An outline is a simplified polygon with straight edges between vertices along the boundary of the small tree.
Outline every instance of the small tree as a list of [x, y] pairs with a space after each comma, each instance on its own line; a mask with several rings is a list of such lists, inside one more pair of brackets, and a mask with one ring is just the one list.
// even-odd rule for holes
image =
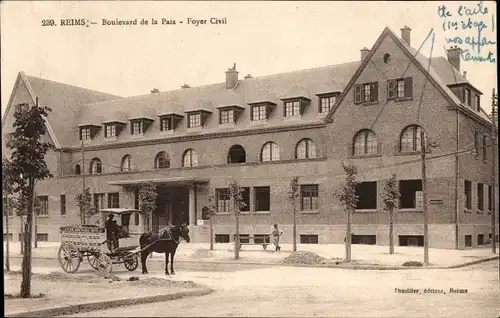
[[356, 181], [357, 169], [355, 166], [342, 163], [343, 168], [345, 173], [345, 181], [341, 188], [337, 189], [335, 195], [344, 207], [347, 214], [347, 222], [345, 243], [346, 251], [346, 262], [351, 262], [351, 225], [352, 213], [356, 208], [358, 201], [358, 197], [356, 194], [356, 189], [358, 182]]
[[80, 211], [80, 216], [81, 224], [83, 225], [89, 223], [91, 217], [95, 215], [99, 212], [96, 208], [92, 206], [92, 195], [90, 191], [90, 188], [86, 188], [83, 193], [78, 193], [80, 194], [75, 195], [75, 201], [76, 201]]
[[156, 185], [152, 184], [146, 184], [141, 186], [139, 190], [139, 209], [145, 217], [145, 222], [147, 231], [152, 231], [152, 214], [156, 207], [156, 200], [157, 196]]
[[216, 214], [217, 213], [217, 209], [215, 197], [214, 193], [211, 192], [208, 198], [208, 204], [204, 206], [203, 206], [202, 210], [204, 214], [209, 220], [209, 224], [210, 246], [211, 252], [214, 248], [214, 243], [213, 218]]
[[11, 172], [10, 171], [11, 167], [10, 166], [11, 164], [9, 160], [3, 157], [2, 164], [2, 178], [3, 210], [3, 214], [5, 217], [6, 237], [6, 244], [5, 267], [6, 271], [10, 271], [10, 264], [9, 241], [10, 235], [9, 230], [9, 218], [12, 213], [14, 207], [11, 203], [11, 199], [10, 197], [13, 193], [13, 189], [12, 180], [10, 177]]
[[299, 196], [299, 179], [298, 177], [294, 177], [290, 180], [289, 195], [288, 200], [291, 202], [293, 210], [293, 252], [297, 252], [297, 242], [296, 225], [297, 227], [296, 219], [297, 203], [297, 199]]
[[396, 178], [396, 174], [392, 174], [391, 178], [385, 181], [382, 197], [384, 205], [384, 210], [389, 211], [389, 253], [392, 254], [394, 253], [394, 249], [393, 226], [393, 213], [397, 206], [400, 195], [398, 184]]
[[239, 185], [237, 181], [231, 180], [229, 183], [229, 188], [230, 196], [233, 202], [232, 207], [232, 211], [235, 218], [235, 241], [234, 258], [239, 259], [240, 242], [239, 231], [239, 222], [240, 210], [246, 206], [246, 204], [243, 200], [243, 195], [244, 189]]
[[22, 263], [22, 276], [20, 296], [23, 298], [29, 298], [31, 293], [31, 248], [33, 215], [35, 186], [37, 181], [52, 177], [44, 159], [46, 154], [52, 147], [50, 143], [42, 141], [41, 137], [47, 133], [45, 121], [50, 108], [38, 105], [38, 98], [36, 99], [36, 105], [27, 110], [21, 109], [14, 114], [14, 122], [13, 127], [15, 131], [12, 135], [12, 139], [6, 146], [13, 150], [11, 157], [11, 177], [13, 182], [14, 192], [18, 193], [24, 207], [26, 216], [24, 253]]

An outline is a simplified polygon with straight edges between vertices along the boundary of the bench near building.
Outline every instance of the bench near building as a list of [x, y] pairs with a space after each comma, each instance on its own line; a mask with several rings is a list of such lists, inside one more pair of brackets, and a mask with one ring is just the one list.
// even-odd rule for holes
[[[10, 137], [15, 109], [32, 106], [37, 96], [41, 104], [52, 107], [47, 123], [49, 133], [46, 137], [56, 148], [45, 158], [55, 178], [38, 183], [36, 190], [41, 199], [42, 213], [38, 220], [39, 240], [59, 241], [59, 226], [79, 224], [78, 209], [74, 197], [82, 188], [82, 171], [96, 207], [138, 207], [138, 186], [145, 183], [155, 183], [159, 194], [153, 219], [154, 227], [164, 226], [170, 220], [174, 223], [189, 222], [194, 242], [208, 242], [208, 227], [201, 222], [203, 209], [211, 192], [215, 193], [218, 213], [214, 220], [216, 242], [232, 241], [234, 227], [230, 207], [228, 184], [234, 178], [245, 190], [240, 233], [256, 238], [269, 234], [273, 223], [278, 223], [284, 231], [282, 242], [291, 242], [293, 215], [291, 203], [287, 199], [290, 179], [295, 176], [300, 178], [299, 210], [297, 215], [298, 233], [301, 243], [344, 243], [346, 215], [333, 193], [343, 181], [342, 161], [354, 164], [359, 168], [358, 207], [353, 216], [353, 243], [388, 244], [388, 213], [384, 211], [381, 197], [384, 181], [396, 172], [401, 192], [400, 206], [395, 215], [396, 245], [423, 245], [422, 188], [420, 154], [420, 131], [424, 130], [428, 142], [435, 142], [438, 146], [429, 150], [427, 168], [428, 186], [429, 238], [430, 246], [439, 248], [474, 247], [485, 244], [491, 236], [492, 186], [492, 121], [481, 107], [481, 93], [461, 73], [459, 48], [449, 48], [447, 57], [433, 58], [427, 71], [429, 60], [410, 45], [410, 28], [403, 27], [400, 38], [386, 27], [371, 49], [363, 48], [360, 57], [349, 63], [259, 77], [246, 76], [241, 79], [235, 65], [225, 72], [225, 82], [197, 87], [183, 86], [178, 90], [124, 98], [29, 76], [20, 71], [2, 122], [3, 141]], [[14, 240], [18, 239], [19, 220], [14, 216], [10, 222]], [[131, 220], [133, 226], [143, 226], [143, 219], [137, 214]], [[82, 163], [82, 141], [86, 152]], [[2, 142], [4, 154], [9, 151]]]

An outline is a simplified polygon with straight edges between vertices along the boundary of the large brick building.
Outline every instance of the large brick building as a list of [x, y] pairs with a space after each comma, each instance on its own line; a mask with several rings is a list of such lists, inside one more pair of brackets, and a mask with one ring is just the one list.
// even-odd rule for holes
[[[386, 27], [371, 49], [361, 49], [361, 57], [349, 63], [254, 78], [250, 76], [240, 79], [235, 66], [227, 70], [225, 82], [198, 87], [184, 86], [178, 90], [124, 98], [25, 75], [20, 72], [2, 122], [2, 138], [9, 138], [16, 109], [33, 105], [36, 99], [53, 109], [47, 120], [48, 138], [56, 148], [45, 158], [55, 178], [38, 183], [37, 188], [42, 204], [42, 215], [38, 219], [39, 238], [57, 242], [59, 226], [80, 223], [74, 198], [82, 189], [82, 171], [87, 185], [92, 190], [95, 207], [137, 207], [137, 185], [154, 181], [159, 194], [154, 220], [155, 226], [185, 221], [190, 223], [193, 241], [208, 241], [207, 227], [199, 222], [210, 193], [215, 193], [219, 213], [215, 218], [216, 241], [230, 240], [234, 231], [233, 218], [229, 211], [228, 182], [235, 178], [245, 189], [244, 196], [247, 206], [242, 212], [240, 233], [257, 235], [269, 233], [272, 223], [279, 223], [284, 230], [284, 242], [291, 242], [292, 207], [287, 198], [290, 179], [298, 175], [300, 183], [298, 234], [303, 243], [342, 243], [345, 237], [346, 215], [333, 193], [343, 182], [342, 162], [354, 164], [359, 168], [358, 209], [353, 215], [353, 242], [388, 244], [388, 213], [384, 211], [381, 196], [384, 182], [395, 172], [399, 182], [401, 195], [400, 208], [395, 215], [396, 245], [423, 245], [422, 189], [420, 153], [420, 130], [425, 131], [427, 142], [438, 144], [427, 153], [429, 236], [430, 247], [451, 248], [484, 245], [491, 236], [492, 172], [491, 121], [480, 105], [481, 92], [460, 73], [460, 48], [449, 48], [447, 57], [427, 58], [410, 46], [410, 28], [404, 27], [399, 37]], [[13, 217], [11, 231], [18, 240], [18, 218]], [[144, 225], [142, 218], [134, 216], [131, 221], [136, 226]], [[3, 153], [9, 151], [2, 142]], [[85, 150], [82, 163], [82, 142]]]

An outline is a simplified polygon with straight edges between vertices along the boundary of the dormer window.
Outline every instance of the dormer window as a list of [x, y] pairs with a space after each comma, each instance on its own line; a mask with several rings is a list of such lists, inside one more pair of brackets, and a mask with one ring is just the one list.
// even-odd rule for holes
[[479, 94], [475, 94], [475, 102], [476, 110], [479, 112], [481, 110], [480, 103], [480, 96]]
[[87, 141], [93, 139], [96, 134], [101, 127], [102, 126], [92, 125], [80, 125], [79, 128], [80, 140]]
[[104, 137], [107, 139], [113, 139], [120, 134], [121, 131], [126, 124], [127, 123], [115, 121], [111, 121], [109, 122], [105, 122], [104, 125]]
[[321, 114], [328, 113], [333, 107], [336, 101], [336, 100], [340, 93], [336, 92], [334, 93], [318, 94], [319, 101], [318, 103], [319, 107], [318, 112]]
[[251, 121], [263, 121], [267, 120], [272, 112], [272, 111], [276, 105], [276, 104], [269, 101], [265, 101], [267, 102], [249, 103], [251, 107]]
[[159, 116], [160, 120], [160, 131], [163, 132], [167, 132], [172, 131], [176, 129], [179, 123], [183, 118], [183, 116], [179, 114], [174, 113], [171, 113], [162, 115]]
[[309, 104], [311, 100], [305, 97], [298, 97], [300, 98], [284, 99], [283, 98], [284, 106], [284, 117], [298, 117], [302, 115], [305, 109]]
[[129, 120], [131, 124], [131, 134], [134, 135], [143, 135], [149, 126], [154, 120], [150, 118], [146, 117], [138, 117], [140, 118], [135, 118], [129, 119]]
[[187, 123], [188, 127], [186, 128], [201, 128], [205, 123], [211, 113], [211, 111], [204, 109], [196, 109], [198, 110], [185, 111], [188, 115], [188, 119]]
[[219, 123], [222, 125], [229, 124], [233, 124], [236, 122], [239, 115], [244, 109], [244, 108], [240, 106], [232, 105], [233, 106], [229, 106], [219, 107]]
[[465, 88], [464, 91], [464, 101], [463, 101], [467, 106], [471, 106], [471, 92], [469, 88]]

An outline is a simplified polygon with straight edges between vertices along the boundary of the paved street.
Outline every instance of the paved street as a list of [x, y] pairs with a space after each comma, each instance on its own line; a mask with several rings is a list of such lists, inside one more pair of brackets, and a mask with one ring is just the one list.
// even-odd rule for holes
[[[238, 265], [234, 265], [215, 268], [213, 264], [197, 264], [178, 263], [177, 274], [173, 279], [190, 280], [212, 287], [216, 292], [206, 296], [176, 300], [163, 303], [126, 307], [80, 314], [74, 317], [149, 316], [297, 316], [396, 317], [497, 317], [500, 312], [499, 307], [498, 263], [494, 261], [460, 269], [448, 270], [362, 271], [337, 269], [276, 267], [260, 268]], [[150, 262], [149, 275], [163, 277], [162, 263]], [[35, 267], [56, 270], [54, 260], [35, 260]], [[424, 292], [425, 288], [444, 291], [444, 294]], [[119, 275], [131, 275], [118, 267], [115, 272]], [[462, 291], [466, 289], [467, 293], [450, 293], [450, 288]], [[398, 288], [403, 291], [419, 290], [415, 293], [395, 292]], [[89, 272], [85, 263], [80, 272]]]

